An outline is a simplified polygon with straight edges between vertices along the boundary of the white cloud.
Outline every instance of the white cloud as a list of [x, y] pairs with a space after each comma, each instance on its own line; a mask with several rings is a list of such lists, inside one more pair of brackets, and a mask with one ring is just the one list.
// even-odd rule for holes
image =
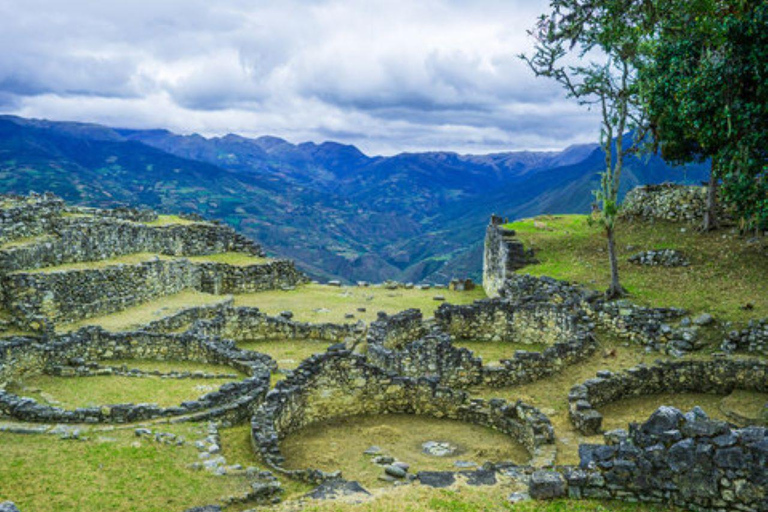
[[531, 46], [525, 32], [547, 5], [547, 1], [392, 0], [385, 2], [355, 0], [281, 1], [125, 0], [105, 2], [82, 0], [29, 0], [24, 3], [0, 0], [0, 109], [20, 115], [97, 122], [135, 128], [163, 127], [184, 133], [196, 132], [212, 135], [234, 132], [249, 135], [274, 134], [294, 141], [334, 139], [355, 144], [370, 153], [441, 149], [477, 152], [533, 148], [554, 148], [597, 139], [595, 117], [566, 99], [556, 85], [534, 77], [516, 55]]

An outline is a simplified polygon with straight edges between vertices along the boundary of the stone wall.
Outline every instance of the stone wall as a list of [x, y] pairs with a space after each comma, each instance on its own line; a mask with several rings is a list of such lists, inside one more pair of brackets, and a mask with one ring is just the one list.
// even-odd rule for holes
[[503, 221], [500, 217], [493, 215], [486, 231], [483, 270], [483, 286], [488, 297], [496, 297], [508, 276], [518, 269], [535, 262], [531, 251], [526, 251], [521, 241], [517, 239], [514, 231], [502, 227]]
[[377, 320], [371, 323], [368, 330], [367, 340], [369, 347], [374, 345], [390, 349], [394, 349], [399, 348], [426, 335], [428, 330], [424, 324], [422, 312], [417, 309], [410, 309], [390, 316], [383, 313], [379, 313]]
[[678, 357], [702, 347], [702, 341], [698, 335], [697, 327], [684, 322], [686, 311], [679, 308], [655, 308], [639, 306], [627, 300], [613, 301], [606, 301], [600, 293], [577, 285], [547, 277], [538, 277], [522, 274], [513, 274], [505, 283], [501, 291], [502, 297], [513, 303], [530, 304], [553, 303], [587, 316], [595, 323], [623, 338], [653, 350], [663, 352]]
[[40, 316], [54, 323], [73, 321], [116, 312], [156, 298], [181, 292], [186, 289], [200, 289], [200, 275], [195, 265], [186, 260], [156, 259], [131, 265], [119, 265], [102, 268], [55, 272], [20, 272], [7, 275], [3, 280], [4, 303], [20, 327], [29, 329], [38, 324]]
[[364, 357], [342, 350], [315, 355], [308, 359], [287, 379], [278, 383], [252, 419], [253, 446], [271, 468], [296, 478], [313, 481], [339, 477], [339, 473], [329, 474], [313, 469], [288, 471], [282, 467], [284, 460], [279, 448], [279, 441], [294, 432], [315, 422], [340, 417], [361, 415], [407, 413], [459, 420], [490, 427], [508, 434], [526, 447], [537, 465], [551, 464], [555, 453], [553, 429], [548, 419], [536, 409], [521, 402], [509, 404], [501, 400], [486, 401], [471, 399], [467, 393], [439, 386], [433, 379], [414, 379], [398, 376], [366, 362]]
[[52, 218], [61, 214], [64, 208], [64, 202], [59, 198], [50, 194], [39, 195], [33, 194], [27, 197], [8, 195], [0, 195], [0, 244], [17, 239], [37, 236], [49, 230]]
[[334, 324], [330, 323], [316, 324], [295, 321], [281, 316], [274, 317], [261, 312], [257, 308], [239, 307], [225, 307], [218, 309], [210, 319], [195, 322], [189, 332], [195, 335], [220, 337], [237, 341], [282, 340], [299, 339], [320, 340], [338, 343], [347, 343], [351, 345], [362, 340], [365, 336], [366, 331], [363, 324]]
[[64, 212], [75, 215], [84, 215], [111, 218], [136, 222], [152, 222], [158, 219], [158, 213], [153, 210], [146, 208], [116, 207], [117, 208], [102, 208], [75, 206], [67, 206]]
[[[0, 344], [0, 414], [23, 421], [51, 423], [61, 422], [72, 423], [124, 423], [163, 417], [182, 416], [195, 421], [210, 418], [225, 418], [231, 421], [240, 421], [249, 415], [265, 395], [269, 387], [270, 371], [276, 367], [274, 361], [267, 355], [237, 349], [233, 342], [197, 336], [143, 332], [111, 333], [92, 326], [71, 334], [57, 337], [46, 343], [38, 343], [28, 339], [18, 338]], [[8, 383], [41, 373], [55, 373], [60, 366], [76, 366], [107, 359], [175, 360], [228, 365], [249, 375], [245, 380], [225, 384], [219, 389], [193, 401], [185, 402], [176, 407], [162, 408], [153, 404], [113, 404], [70, 410], [40, 404], [31, 398], [21, 398], [5, 390]]]
[[649, 185], [637, 187], [628, 192], [621, 206], [620, 214], [624, 217], [648, 221], [659, 220], [695, 224], [702, 223], [706, 209], [707, 187], [666, 184], [660, 185]]
[[199, 263], [184, 259], [157, 258], [134, 264], [122, 264], [82, 270], [15, 272], [0, 278], [2, 285], [2, 303], [12, 314], [17, 325], [26, 329], [38, 330], [41, 324], [67, 322], [113, 313], [155, 299], [190, 289], [216, 294], [253, 292], [295, 285], [306, 281], [306, 277], [298, 271], [291, 260], [278, 260], [264, 264], [238, 266], [219, 263]]
[[580, 467], [559, 468], [565, 478], [554, 487], [558, 490], [553, 497], [566, 494], [573, 498], [612, 499], [660, 503], [703, 512], [762, 512], [768, 509], [768, 429], [756, 427], [736, 429], [723, 422], [710, 419], [698, 408], [684, 414], [674, 408], [662, 407], [643, 424], [630, 424], [629, 432], [621, 431], [606, 435], [607, 445], [580, 444]]
[[745, 329], [731, 331], [722, 345], [722, 349], [727, 352], [742, 352], [751, 353], [768, 356], [768, 318], [758, 320], [751, 320]]
[[[444, 385], [461, 388], [479, 385], [503, 387], [532, 382], [553, 374], [591, 355], [598, 346], [591, 332], [591, 326], [566, 308], [547, 303], [515, 305], [500, 299], [491, 299], [464, 306], [442, 305], [435, 314], [435, 324], [429, 334], [417, 338], [418, 330], [410, 329], [411, 337], [405, 342], [387, 345], [372, 324], [368, 339], [368, 360], [381, 367], [399, 374], [414, 377], [424, 376], [438, 379]], [[502, 360], [499, 365], [487, 365], [470, 350], [454, 346], [453, 339], [462, 339], [469, 336], [478, 339], [491, 339], [502, 345], [506, 342], [523, 343], [543, 343], [551, 346], [542, 351], [510, 350], [509, 357]], [[414, 315], [398, 318], [402, 313], [389, 318], [389, 324], [397, 325], [417, 320]]]
[[273, 260], [267, 263], [255, 265], [233, 265], [210, 262], [202, 262], [195, 264], [200, 272], [200, 284], [198, 288], [202, 292], [214, 294], [236, 294], [251, 293], [296, 286], [309, 281], [308, 277], [298, 270], [297, 270], [292, 260]]
[[485, 299], [466, 305], [442, 304], [435, 312], [434, 318], [437, 325], [457, 339], [481, 340], [552, 345], [572, 335], [575, 331], [580, 320], [572, 311], [554, 304], [543, 303], [533, 304], [517, 304], [501, 299]]
[[768, 363], [752, 360], [741, 360], [725, 358], [706, 361], [661, 361], [652, 366], [641, 365], [618, 373], [607, 371], [600, 371], [596, 377], [573, 387], [568, 396], [570, 418], [577, 430], [586, 435], [593, 435], [601, 432], [602, 416], [596, 407], [609, 403], [632, 397], [665, 393], [709, 393], [723, 395], [728, 395], [735, 389], [742, 389], [768, 393]]
[[228, 297], [217, 303], [199, 306], [184, 308], [170, 315], [151, 322], [142, 327], [142, 330], [153, 332], [172, 332], [185, 328], [189, 329], [197, 322], [203, 320], [208, 320], [220, 314], [221, 311], [233, 307], [234, 303], [234, 298]]
[[5, 272], [34, 269], [70, 263], [95, 261], [142, 252], [173, 256], [191, 256], [230, 252], [241, 252], [257, 256], [264, 256], [263, 248], [226, 226], [209, 223], [203, 223], [154, 226], [116, 219], [97, 217], [55, 217], [50, 219], [49, 236], [46, 240], [16, 246], [0, 250], [0, 269]]

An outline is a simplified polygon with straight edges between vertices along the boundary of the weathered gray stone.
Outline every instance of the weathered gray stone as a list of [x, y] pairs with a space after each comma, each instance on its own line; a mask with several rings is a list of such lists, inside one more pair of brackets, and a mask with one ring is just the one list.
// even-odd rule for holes
[[534, 499], [552, 499], [562, 497], [566, 495], [566, 484], [565, 479], [560, 473], [552, 471], [535, 471], [531, 477], [529, 488], [529, 495]]

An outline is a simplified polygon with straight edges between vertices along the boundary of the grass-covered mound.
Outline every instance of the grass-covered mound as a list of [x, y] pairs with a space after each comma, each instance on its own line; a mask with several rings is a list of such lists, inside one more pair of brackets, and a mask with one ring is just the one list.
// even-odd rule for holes
[[[702, 233], [690, 226], [661, 222], [631, 222], [622, 220], [617, 225], [616, 234], [621, 283], [630, 291], [633, 302], [656, 307], [683, 307], [693, 314], [707, 312], [722, 320], [742, 323], [750, 319], [768, 317], [768, 240], [749, 241], [730, 229]], [[610, 276], [606, 241], [603, 230], [583, 215], [554, 215], [516, 221], [503, 226], [515, 230], [527, 247], [533, 248], [540, 263], [526, 267], [519, 272], [540, 276], [544, 275], [576, 282], [602, 291], [608, 287]], [[628, 262], [629, 257], [643, 250], [674, 249], [684, 254], [691, 264], [683, 267], [643, 266]]]

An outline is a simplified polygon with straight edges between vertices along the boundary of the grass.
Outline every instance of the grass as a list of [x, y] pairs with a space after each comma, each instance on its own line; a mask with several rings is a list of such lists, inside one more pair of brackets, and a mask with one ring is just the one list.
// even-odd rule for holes
[[225, 374], [237, 374], [240, 378], [246, 375], [233, 368], [225, 365], [202, 363], [191, 361], [165, 361], [124, 359], [116, 359], [99, 361], [100, 365], [105, 366], [120, 367], [125, 366], [129, 369], [136, 369], [144, 371], [159, 371], [164, 373], [173, 372], [201, 372], [220, 375]]
[[105, 268], [118, 265], [133, 265], [149, 261], [155, 259], [170, 259], [169, 257], [151, 253], [137, 253], [96, 261], [71, 263], [31, 270], [23, 270], [15, 273], [45, 273], [69, 271], [78, 271]]
[[37, 235], [39, 236], [34, 236], [19, 238], [0, 244], [0, 250], [5, 250], [27, 245], [31, 245], [41, 243], [47, 241], [51, 239], [51, 235]]
[[[752, 318], [768, 317], [768, 275], [765, 271], [768, 266], [767, 241], [748, 245], [743, 238], [727, 229], [708, 233], [699, 233], [693, 227], [661, 222], [652, 223], [619, 221], [616, 232], [620, 274], [623, 284], [631, 293], [630, 299], [643, 305], [684, 307], [693, 314], [708, 312], [721, 320], [743, 323]], [[518, 221], [504, 226], [516, 230], [526, 246], [534, 248], [539, 264], [526, 267], [518, 272], [552, 277], [578, 282], [598, 290], [606, 290], [610, 276], [605, 238], [599, 227], [589, 225], [587, 217], [582, 215], [556, 215]], [[626, 258], [640, 251], [669, 248], [681, 251], [691, 262], [691, 267], [670, 268], [641, 266], [629, 263]], [[754, 305], [752, 310], [741, 309], [748, 303]]]
[[[609, 333], [598, 330], [597, 337], [601, 345], [597, 352], [583, 361], [568, 367], [559, 373], [542, 380], [523, 385], [505, 388], [489, 388], [479, 387], [469, 390], [476, 396], [487, 399], [497, 397], [512, 401], [520, 399], [541, 409], [550, 419], [555, 429], [556, 441], [558, 450], [556, 463], [561, 464], [575, 464], [579, 462], [578, 447], [579, 443], [603, 443], [602, 436], [583, 436], [574, 429], [568, 417], [568, 405], [567, 396], [571, 387], [595, 376], [598, 370], [620, 371], [641, 363], [652, 364], [657, 360], [665, 358], [656, 353], [647, 353], [639, 346], [626, 343]], [[630, 421], [645, 421], [660, 405], [670, 405], [689, 411], [695, 404], [703, 405], [707, 413], [715, 417], [723, 417], [719, 407], [724, 397], [716, 395], [684, 394], [666, 394], [640, 397], [606, 405], [599, 409], [605, 415], [604, 428], [608, 430], [615, 428], [626, 428]], [[768, 394], [753, 393], [741, 408], [746, 409], [768, 401]], [[694, 353], [686, 358], [695, 359], [706, 359], [707, 355]]]
[[[411, 415], [383, 415], [379, 416], [353, 416], [313, 424], [287, 437], [281, 444], [281, 450], [286, 459], [285, 467], [298, 469], [310, 467], [331, 471], [341, 469], [345, 479], [357, 480], [367, 487], [391, 486], [390, 482], [380, 482], [377, 478], [383, 474], [383, 467], [372, 463], [372, 457], [362, 453], [372, 445], [380, 446], [384, 454], [411, 465], [410, 472], [437, 470], [457, 470], [455, 460], [471, 461], [480, 465], [485, 462], [513, 461], [522, 464], [531, 459], [526, 450], [509, 436], [488, 428], [458, 421]], [[422, 452], [422, 444], [429, 441], [449, 442], [460, 449], [456, 454], [444, 457], [430, 456]]]
[[[642, 348], [635, 345], [626, 346], [616, 338], [606, 333], [600, 333], [599, 338], [601, 345], [597, 352], [583, 361], [567, 367], [563, 371], [545, 379], [528, 384], [506, 388], [488, 388], [478, 387], [470, 391], [477, 396], [485, 399], [497, 397], [512, 401], [520, 399], [541, 409], [550, 419], [555, 429], [558, 450], [557, 463], [562, 464], [578, 463], [578, 443], [602, 442], [602, 436], [590, 437], [581, 436], [573, 427], [568, 417], [568, 407], [567, 396], [571, 387], [595, 376], [597, 371], [605, 369], [616, 371], [634, 366], [640, 363], [651, 363], [658, 358], [658, 354], [646, 354]], [[607, 353], [613, 354], [606, 358]]]
[[376, 500], [368, 500], [361, 503], [346, 501], [342, 499], [322, 502], [312, 502], [304, 508], [304, 512], [496, 512], [506, 511], [521, 512], [669, 512], [676, 509], [656, 505], [588, 500], [575, 501], [571, 500], [533, 501], [511, 504], [506, 500], [510, 493], [519, 489], [512, 486], [502, 486], [490, 488], [465, 486], [447, 489], [434, 489], [415, 485], [405, 486], [384, 492], [374, 493]]
[[227, 300], [231, 297], [207, 294], [193, 290], [186, 290], [177, 294], [167, 296], [129, 308], [117, 313], [91, 318], [76, 322], [57, 326], [60, 331], [73, 331], [85, 326], [98, 325], [109, 331], [115, 332], [133, 330], [149, 323], [172, 315], [182, 310], [192, 307], [214, 305]]
[[239, 342], [237, 346], [242, 349], [264, 353], [270, 355], [277, 363], [280, 369], [294, 369], [304, 360], [314, 354], [325, 352], [326, 348], [332, 344], [331, 342], [316, 340], [262, 340], [258, 341]]
[[[244, 477], [218, 477], [204, 471], [196, 471], [188, 468], [189, 464], [198, 461], [197, 452], [192, 443], [179, 447], [160, 444], [148, 439], [134, 437], [133, 429], [88, 434], [89, 441], [62, 441], [55, 436], [23, 435], [0, 432], [0, 502], [11, 499], [22, 511], [55, 512], [72, 509], [81, 512], [157, 512], [180, 511], [192, 507], [215, 503], [227, 496], [243, 492], [248, 487]], [[205, 437], [203, 425], [163, 425], [159, 430], [182, 435], [189, 441]]]
[[[251, 441], [251, 436], [250, 423], [241, 425], [227, 428], [220, 428], [219, 431], [222, 450], [227, 459], [228, 464], [239, 464], [245, 467], [257, 467], [261, 469], [267, 469], [256, 456]], [[308, 484], [286, 478], [281, 478], [281, 483], [284, 489], [283, 499], [288, 499], [298, 497], [312, 490], [313, 486]]]
[[[383, 311], [392, 314], [411, 308], [420, 309], [426, 318], [432, 316], [435, 309], [443, 302], [434, 300], [435, 295], [443, 295], [447, 302], [454, 304], [466, 304], [485, 297], [484, 291], [479, 287], [472, 291], [458, 292], [445, 289], [411, 290], [402, 289], [390, 290], [380, 287], [337, 287], [315, 284], [307, 284], [290, 291], [278, 290], [235, 296], [235, 306], [257, 307], [266, 313], [274, 315], [286, 310], [293, 311], [295, 320], [316, 323], [328, 322], [341, 323], [354, 323], [360, 320], [367, 322], [375, 320], [378, 312]], [[345, 318], [345, 314], [353, 314], [355, 318]], [[359, 312], [357, 308], [365, 308], [366, 312]]]
[[274, 260], [267, 258], [259, 257], [244, 253], [232, 252], [223, 253], [197, 256], [188, 256], [187, 259], [194, 262], [205, 262], [222, 263], [235, 266], [240, 266], [261, 265], [269, 263]]
[[481, 357], [484, 364], [498, 364], [501, 359], [511, 359], [514, 355], [515, 351], [520, 350], [532, 352], [542, 352], [549, 346], [541, 343], [527, 343], [479, 340], [453, 340], [453, 345], [457, 347], [467, 348], [473, 352], [475, 356]]
[[[162, 407], [176, 406], [185, 401], [192, 400], [215, 390], [232, 379], [223, 377], [219, 379], [166, 379], [155, 377], [94, 376], [86, 377], [62, 377], [46, 375], [38, 375], [24, 379], [22, 383], [10, 386], [10, 391], [23, 396], [30, 396], [42, 402], [70, 409], [121, 403], [154, 403]], [[177, 364], [169, 362], [135, 361], [114, 361], [108, 364], [120, 365], [125, 364], [130, 369], [134, 368], [148, 370], [204, 371], [208, 373], [237, 374], [239, 379], [245, 376], [227, 366], [198, 364], [189, 362], [181, 362]]]
[[157, 226], [155, 227], [174, 225], [184, 225], [197, 224], [202, 222], [183, 218], [178, 215], [158, 215], [157, 219], [153, 221], [143, 223], [149, 226]]

